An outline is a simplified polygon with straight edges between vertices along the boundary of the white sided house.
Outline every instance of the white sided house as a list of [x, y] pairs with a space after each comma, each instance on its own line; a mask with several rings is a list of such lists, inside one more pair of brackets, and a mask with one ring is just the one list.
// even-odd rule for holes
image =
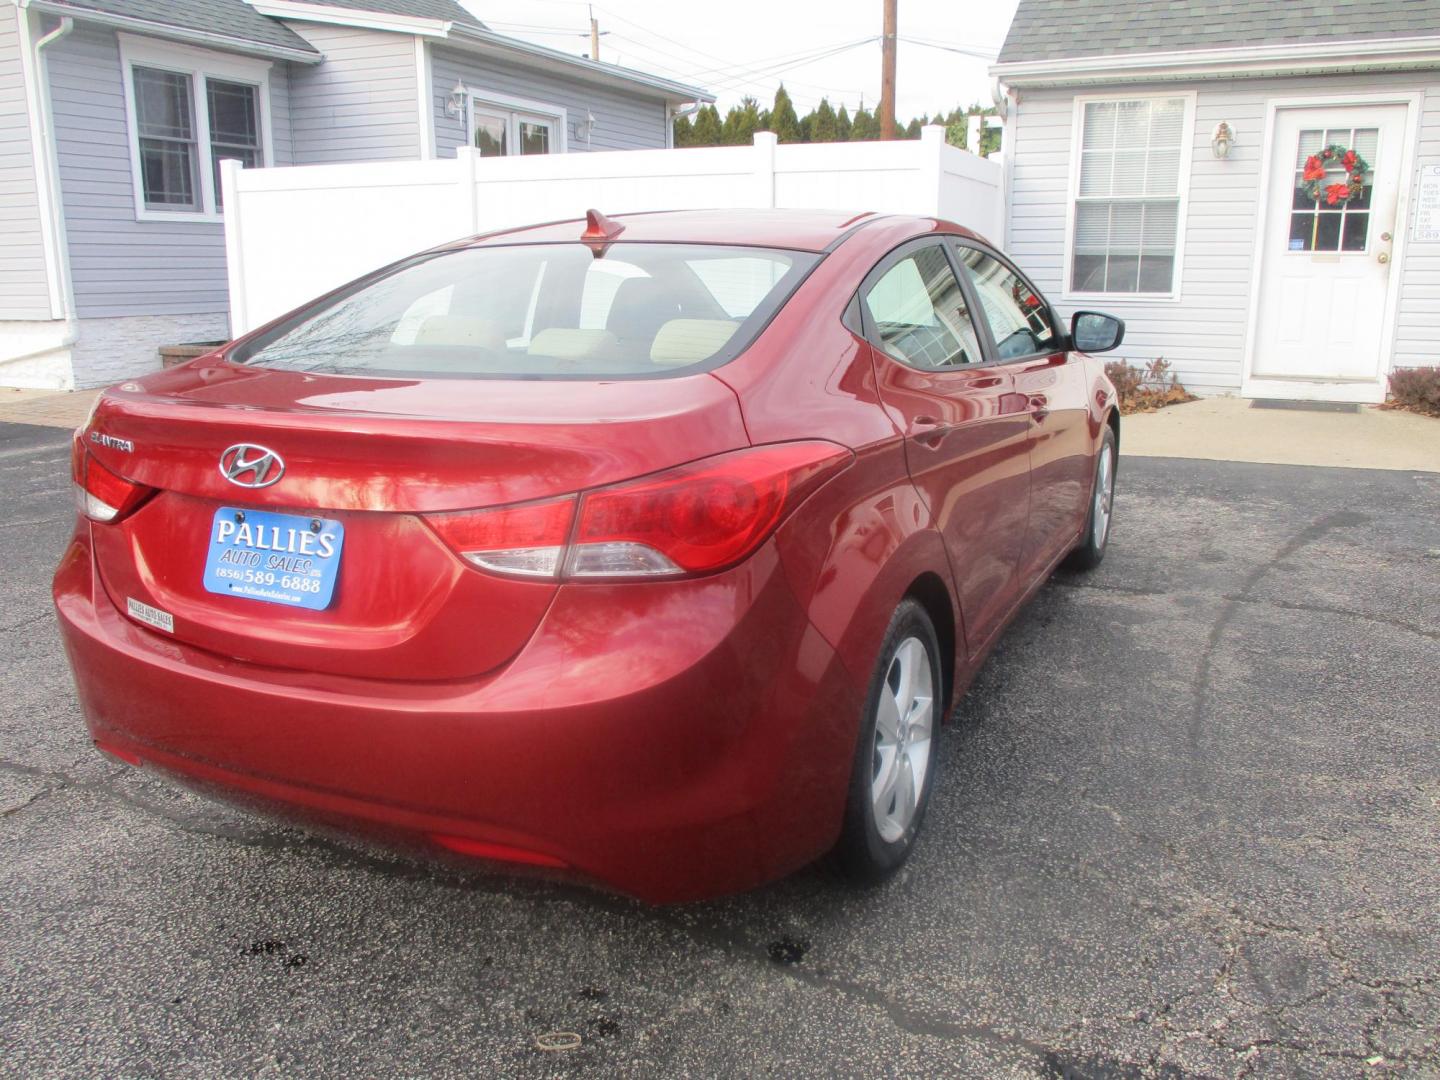
[[1102, 309], [1123, 318], [1128, 327], [1120, 355], [1137, 364], [1162, 357], [1198, 393], [1341, 402], [1381, 402], [1394, 367], [1440, 364], [1440, 4], [1432, 0], [1193, 0], [1022, 0], [993, 73], [1000, 81], [1007, 118], [1008, 249], [1065, 310]]
[[159, 367], [158, 346], [223, 340], [230, 336], [220, 160], [234, 158], [250, 168], [331, 163], [421, 161], [455, 156], [457, 147], [470, 146], [481, 156], [516, 156], [667, 147], [676, 110], [713, 97], [694, 87], [495, 34], [452, 0], [0, 0], [0, 385], [59, 388], [99, 386]]

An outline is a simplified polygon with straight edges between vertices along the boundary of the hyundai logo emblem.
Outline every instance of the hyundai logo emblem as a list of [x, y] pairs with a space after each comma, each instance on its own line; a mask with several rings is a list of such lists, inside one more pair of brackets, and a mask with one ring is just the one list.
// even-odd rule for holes
[[250, 488], [264, 488], [272, 485], [281, 479], [285, 470], [284, 462], [276, 452], [259, 445], [245, 443], [230, 446], [220, 456], [219, 468], [222, 476], [235, 485]]

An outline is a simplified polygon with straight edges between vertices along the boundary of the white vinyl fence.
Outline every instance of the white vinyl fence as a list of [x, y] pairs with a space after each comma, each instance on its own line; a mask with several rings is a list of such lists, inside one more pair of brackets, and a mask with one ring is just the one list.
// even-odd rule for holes
[[758, 133], [752, 146], [583, 153], [484, 159], [464, 148], [456, 159], [245, 169], [232, 160], [221, 164], [232, 336], [239, 335], [335, 287], [403, 256], [461, 237], [512, 226], [579, 217], [591, 206], [607, 214], [673, 209], [746, 208], [834, 209], [937, 216], [958, 222], [998, 242], [1004, 229], [1002, 165], [945, 144], [943, 128], [927, 127], [918, 141], [778, 145], [772, 133]]

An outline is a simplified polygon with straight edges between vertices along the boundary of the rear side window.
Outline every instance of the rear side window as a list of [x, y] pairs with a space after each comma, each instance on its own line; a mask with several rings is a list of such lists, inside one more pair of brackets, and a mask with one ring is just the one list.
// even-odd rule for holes
[[891, 357], [910, 366], [926, 370], [939, 370], [980, 362], [983, 358], [964, 295], [939, 244], [928, 244], [910, 253], [886, 270], [866, 292], [863, 299], [881, 348]]
[[232, 354], [235, 362], [314, 372], [444, 377], [566, 378], [651, 377], [724, 363], [750, 343], [820, 256], [784, 250], [703, 245], [616, 243], [598, 250], [576, 243], [473, 248], [423, 257], [305, 311]]
[[999, 360], [1012, 359], [1055, 349], [1058, 341], [1046, 303], [1021, 278], [1000, 262], [976, 249], [957, 245], [955, 250], [965, 272], [969, 275], [992, 333]]

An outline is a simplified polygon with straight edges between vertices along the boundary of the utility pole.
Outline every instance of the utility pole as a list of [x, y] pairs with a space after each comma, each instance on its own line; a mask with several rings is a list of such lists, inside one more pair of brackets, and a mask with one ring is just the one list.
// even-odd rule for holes
[[897, 0], [884, 0], [884, 15], [882, 45], [882, 73], [880, 111], [880, 140], [892, 140], [896, 138], [895, 117], [896, 53], [897, 41]]
[[593, 5], [589, 6], [590, 18], [590, 40], [591, 44], [590, 57], [592, 60], [599, 61], [599, 31], [598, 22], [593, 13]]

